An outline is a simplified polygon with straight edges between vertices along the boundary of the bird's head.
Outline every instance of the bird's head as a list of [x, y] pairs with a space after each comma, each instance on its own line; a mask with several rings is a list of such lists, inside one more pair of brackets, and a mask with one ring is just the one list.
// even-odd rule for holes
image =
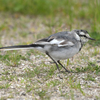
[[92, 38], [91, 38], [86, 30], [74, 30], [80, 38], [83, 43], [88, 42], [88, 40], [96, 40]]

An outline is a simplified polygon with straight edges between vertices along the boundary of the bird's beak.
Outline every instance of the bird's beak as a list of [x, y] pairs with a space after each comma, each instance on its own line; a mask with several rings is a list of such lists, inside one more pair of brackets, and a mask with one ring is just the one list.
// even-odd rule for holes
[[86, 35], [88, 39], [92, 40], [96, 40], [92, 38], [87, 34], [88, 35]]
[[90, 37], [88, 37], [88, 39], [92, 40], [96, 40]]

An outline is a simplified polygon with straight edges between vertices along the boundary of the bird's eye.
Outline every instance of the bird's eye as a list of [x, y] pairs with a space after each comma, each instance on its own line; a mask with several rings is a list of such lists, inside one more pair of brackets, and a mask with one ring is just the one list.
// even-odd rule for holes
[[82, 29], [81, 32], [83, 31]]

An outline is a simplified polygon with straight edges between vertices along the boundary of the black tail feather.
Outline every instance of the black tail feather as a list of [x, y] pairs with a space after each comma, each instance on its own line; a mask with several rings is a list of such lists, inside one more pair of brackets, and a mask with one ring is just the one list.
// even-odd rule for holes
[[13, 46], [1, 47], [0, 49], [22, 49], [27, 48], [25, 49], [30, 48], [34, 47], [32, 48], [37, 47], [44, 47], [44, 45], [32, 44], [28, 45], [19, 45]]

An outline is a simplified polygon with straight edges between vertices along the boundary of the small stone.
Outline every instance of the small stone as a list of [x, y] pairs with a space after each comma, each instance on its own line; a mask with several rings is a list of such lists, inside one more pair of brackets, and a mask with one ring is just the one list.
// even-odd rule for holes
[[25, 64], [22, 64], [23, 67]]
[[96, 62], [99, 63], [100, 63], [100, 59], [99, 61]]
[[21, 95], [26, 96], [26, 94], [23, 90], [20, 94]]

